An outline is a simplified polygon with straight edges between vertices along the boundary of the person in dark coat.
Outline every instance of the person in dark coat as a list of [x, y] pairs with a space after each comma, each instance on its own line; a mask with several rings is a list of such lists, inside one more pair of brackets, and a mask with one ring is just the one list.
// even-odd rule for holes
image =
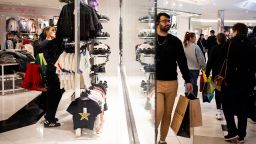
[[[220, 33], [216, 36], [218, 45], [213, 48], [211, 54], [211, 55], [208, 60], [206, 68], [206, 76], [209, 77], [211, 70], [212, 72], [212, 81], [219, 73], [220, 75], [221, 69], [222, 69], [225, 56], [224, 55], [224, 50], [227, 44], [226, 43], [226, 37], [224, 33]], [[215, 90], [215, 98], [217, 110], [216, 117], [216, 119], [220, 120], [224, 117], [222, 117], [221, 106], [221, 92], [216, 89]]]
[[[250, 105], [248, 117], [255, 123], [256, 123], [256, 82], [255, 82], [254, 83], [254, 91], [251, 93], [250, 98], [250, 103], [251, 101]], [[253, 29], [252, 33], [249, 34], [248, 37], [253, 50], [256, 51], [256, 25]], [[254, 81], [255, 81], [256, 78], [256, 74], [254, 70], [254, 79], [253, 77]], [[256, 53], [255, 51], [254, 54]]]
[[212, 54], [210, 54], [213, 47], [217, 45], [216, 36], [215, 37], [215, 32], [216, 31], [212, 30], [210, 31], [210, 35], [207, 39], [206, 43], [206, 47], [208, 58], [210, 58], [208, 57]]
[[[221, 88], [222, 92], [222, 102], [223, 110], [227, 125], [228, 130], [228, 134], [224, 137], [227, 141], [231, 140], [236, 142], [243, 143], [246, 135], [247, 121], [248, 114], [249, 96], [253, 88], [252, 83], [252, 72], [255, 68], [255, 54], [250, 44], [248, 37], [247, 38], [248, 29], [246, 25], [242, 23], [236, 23], [232, 28], [233, 30], [232, 37], [230, 41], [230, 47], [225, 50], [225, 56], [228, 56], [227, 60], [227, 70], [222, 73], [225, 78]], [[238, 124], [236, 127], [235, 118], [235, 114], [238, 120]]]
[[203, 54], [205, 58], [206, 48], [206, 41], [204, 37], [204, 34], [200, 34], [200, 38], [198, 39], [197, 44], [200, 48], [203, 53]]

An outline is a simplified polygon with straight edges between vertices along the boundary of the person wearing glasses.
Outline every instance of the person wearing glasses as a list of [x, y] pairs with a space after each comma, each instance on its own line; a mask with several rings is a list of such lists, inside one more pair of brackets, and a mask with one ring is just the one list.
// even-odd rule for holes
[[193, 91], [193, 87], [190, 81], [190, 77], [188, 68], [187, 61], [183, 48], [182, 43], [178, 38], [168, 33], [171, 25], [171, 20], [169, 15], [165, 13], [159, 13], [156, 18], [157, 33], [156, 40], [156, 80], [157, 88], [156, 86], [157, 91], [156, 102], [157, 100], [156, 107], [157, 111], [156, 112], [156, 128], [160, 127], [160, 139], [159, 144], [167, 144], [166, 139], [168, 133], [171, 120], [171, 115], [173, 108], [174, 103], [177, 93], [178, 86], [177, 75], [177, 63], [182, 74], [184, 80], [185, 80], [188, 91]]

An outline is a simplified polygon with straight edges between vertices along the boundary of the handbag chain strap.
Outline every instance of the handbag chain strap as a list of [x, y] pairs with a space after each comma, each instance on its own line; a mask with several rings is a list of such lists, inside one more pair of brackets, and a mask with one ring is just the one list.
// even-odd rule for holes
[[224, 61], [220, 72], [221, 75], [224, 67], [225, 64], [225, 68], [224, 79], [226, 77], [227, 69], [228, 62], [229, 52], [231, 44], [231, 40], [229, 43], [229, 45], [227, 51], [227, 55]]

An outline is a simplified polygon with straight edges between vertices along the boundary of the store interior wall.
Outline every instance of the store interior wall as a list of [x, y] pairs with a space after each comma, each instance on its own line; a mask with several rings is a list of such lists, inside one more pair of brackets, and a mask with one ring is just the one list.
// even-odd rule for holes
[[189, 31], [189, 17], [177, 16], [177, 37], [182, 41], [183, 41], [185, 34], [185, 33]]
[[29, 18], [35, 18], [52, 19], [54, 15], [55, 16], [59, 16], [60, 12], [60, 9], [44, 8], [29, 7], [23, 6], [4, 5], [3, 5], [0, 5], [0, 10], [1, 8], [0, 14], [1, 18], [0, 19], [0, 42], [3, 49], [6, 37], [6, 18], [9, 17], [20, 17], [18, 16]]
[[145, 29], [149, 29], [149, 27], [147, 23], [139, 23], [138, 19], [140, 17], [148, 15], [149, 1], [147, 0], [124, 0], [123, 3], [122, 17], [123, 19], [123, 54], [124, 52], [123, 59], [123, 64], [126, 68], [126, 72], [128, 76], [137, 76], [141, 74], [140, 70], [139, 69], [140, 65], [135, 59], [136, 56], [135, 51], [135, 46], [144, 42], [144, 40], [139, 38], [138, 35], [140, 31], [144, 28]]
[[101, 42], [109, 45], [111, 50], [111, 53], [109, 57], [109, 62], [107, 63], [106, 70], [106, 74], [103, 75], [106, 76], [116, 76], [117, 74], [117, 68], [119, 64], [119, 58], [120, 60], [119, 51], [119, 18], [120, 14], [119, 9], [119, 0], [101, 0], [100, 3], [99, 8], [99, 12], [97, 13], [108, 16], [110, 19], [111, 20], [106, 23], [102, 23], [103, 27], [103, 32], [107, 32], [111, 35], [110, 36], [108, 39], [104, 40], [100, 40]]

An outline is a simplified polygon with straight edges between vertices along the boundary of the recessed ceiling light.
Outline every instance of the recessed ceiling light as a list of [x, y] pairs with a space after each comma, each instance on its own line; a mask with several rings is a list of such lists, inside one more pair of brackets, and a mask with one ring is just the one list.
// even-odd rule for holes
[[179, 7], [182, 7], [183, 5], [184, 4], [179, 4]]
[[213, 5], [216, 6], [216, 3], [214, 1]]
[[166, 3], [167, 6], [169, 2], [166, 0], [165, 4]]
[[174, 6], [177, 4], [174, 2], [171, 4]]

